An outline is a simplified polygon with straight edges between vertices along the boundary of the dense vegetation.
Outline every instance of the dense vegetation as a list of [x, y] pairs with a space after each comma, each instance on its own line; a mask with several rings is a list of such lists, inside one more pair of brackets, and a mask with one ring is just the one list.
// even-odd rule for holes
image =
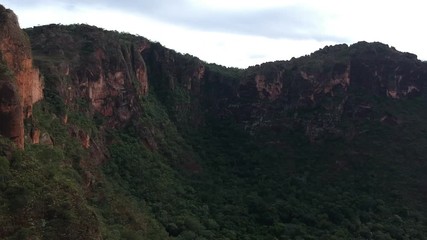
[[[361, 91], [353, 92], [350, 100], [370, 103], [369, 117], [357, 118], [345, 113], [335, 127], [359, 132], [351, 137], [342, 136], [311, 142], [305, 134], [305, 129], [298, 121], [327, 111], [319, 106], [308, 108], [282, 108], [276, 112], [283, 121], [296, 121], [278, 129], [266, 126], [250, 132], [232, 115], [219, 115], [233, 89], [256, 72], [256, 67], [242, 70], [204, 63], [192, 56], [179, 54], [164, 48], [159, 44], [152, 44], [150, 52], [143, 54], [148, 70], [150, 90], [147, 96], [138, 96], [136, 104], [138, 111], [129, 122], [111, 128], [105, 127], [113, 117], [107, 117], [91, 110], [90, 99], [83, 95], [72, 102], [65, 102], [63, 88], [76, 85], [76, 75], [64, 76], [57, 69], [65, 62], [78, 74], [81, 69], [94, 69], [92, 65], [97, 48], [108, 49], [114, 57], [124, 58], [134, 47], [134, 37], [127, 34], [102, 31], [94, 27], [73, 25], [69, 26], [52, 26], [26, 30], [32, 40], [36, 63], [45, 78], [44, 100], [33, 107], [33, 118], [26, 120], [26, 131], [36, 128], [41, 130], [41, 144], [31, 144], [27, 138], [25, 150], [16, 150], [7, 139], [0, 138], [0, 237], [4, 239], [182, 239], [190, 240], [219, 239], [425, 239], [427, 235], [426, 213], [423, 207], [427, 148], [427, 100], [424, 95], [398, 100]], [[307, 71], [323, 71], [328, 64], [349, 61], [348, 49], [344, 45], [333, 48], [326, 48], [309, 56], [291, 60], [288, 66], [300, 65]], [[187, 71], [197, 68], [201, 64], [205, 66], [206, 82], [200, 88], [202, 95], [185, 85]], [[80, 131], [91, 135], [91, 148], [85, 149], [77, 136]], [[284, 65], [282, 61], [261, 66], [267, 74], [272, 74]], [[39, 45], [44, 36], [55, 36], [56, 45]], [[157, 61], [170, 63], [175, 65], [161, 65]], [[120, 65], [111, 61], [109, 67]], [[64, 115], [69, 116], [66, 124], [63, 120]], [[171, 76], [176, 70], [181, 76]], [[325, 102], [337, 100], [331, 96]], [[387, 119], [379, 122], [386, 112]], [[65, 46], [62, 39], [69, 41]], [[162, 56], [170, 57], [167, 62]]]

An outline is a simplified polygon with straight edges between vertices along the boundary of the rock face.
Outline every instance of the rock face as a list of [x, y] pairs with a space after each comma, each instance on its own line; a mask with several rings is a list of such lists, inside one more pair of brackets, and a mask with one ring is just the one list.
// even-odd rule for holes
[[[175, 99], [170, 107], [172, 115], [179, 123], [191, 122], [192, 127], [203, 125], [205, 113], [217, 119], [232, 119], [244, 129], [254, 134], [281, 129], [301, 128], [312, 143], [325, 138], [344, 137], [349, 130], [339, 126], [344, 118], [364, 119], [370, 117], [377, 108], [358, 96], [362, 95], [393, 99], [408, 98], [425, 93], [425, 82], [427, 78], [427, 64], [418, 60], [415, 55], [401, 52], [382, 43], [360, 42], [350, 46], [344, 45], [328, 46], [307, 56], [296, 59], [266, 63], [238, 71], [222, 68], [217, 72], [217, 66], [204, 63], [197, 59], [184, 56], [164, 48], [158, 44], [152, 44], [143, 54], [149, 70], [150, 84], [154, 85], [160, 97], [164, 96], [164, 102], [169, 105], [171, 97]], [[183, 102], [174, 96], [183, 92], [188, 99]]]
[[[58, 61], [52, 61], [41, 58], [35, 60], [43, 72], [51, 73], [45, 80], [49, 85], [50, 91], [55, 92], [60, 96], [61, 108], [58, 113], [62, 119], [67, 120], [67, 109], [76, 110], [90, 114], [100, 114], [108, 119], [108, 127], [117, 127], [126, 125], [132, 117], [139, 112], [138, 98], [148, 95], [148, 80], [146, 66], [140, 53], [149, 46], [149, 42], [141, 37], [124, 37], [116, 32], [107, 32], [95, 27], [84, 25], [76, 25], [67, 27], [55, 25], [26, 29], [32, 41], [32, 48], [37, 56], [49, 55]], [[89, 101], [89, 106], [84, 105]]]
[[307, 56], [297, 59], [268, 63], [248, 68], [241, 79], [235, 96], [230, 96], [228, 101], [227, 112], [241, 123], [250, 131], [268, 131], [272, 129], [293, 127], [298, 126], [304, 130], [307, 137], [313, 142], [326, 137], [338, 137], [343, 136], [346, 130], [338, 127], [343, 117], [366, 117], [367, 110], [371, 111], [373, 107], [357, 96], [362, 95], [396, 99], [412, 97], [425, 93], [425, 83], [427, 79], [427, 64], [418, 60], [415, 55], [400, 52], [381, 43], [372, 43], [360, 42], [351, 46], [341, 45], [327, 47]]
[[[172, 119], [180, 125], [192, 127], [202, 126], [207, 118], [232, 119], [244, 129], [252, 133], [297, 128], [303, 131], [310, 141], [315, 142], [319, 139], [341, 137], [345, 135], [347, 130], [339, 126], [343, 118], [370, 118], [375, 106], [358, 98], [359, 94], [396, 99], [412, 97], [421, 94], [425, 91], [425, 80], [427, 76], [426, 64], [418, 60], [415, 55], [400, 52], [384, 44], [360, 42], [351, 46], [344, 45], [330, 46], [306, 56], [296, 59], [267, 63], [242, 70], [225, 68], [206, 63], [189, 55], [183, 55], [140, 37], [120, 34], [85, 25], [64, 26], [50, 25], [26, 30], [31, 38], [33, 51], [38, 57], [36, 62], [43, 72], [52, 74], [46, 80], [52, 92], [58, 92], [61, 109], [58, 112], [60, 118], [67, 122], [67, 109], [82, 111], [91, 115], [99, 114], [106, 118], [105, 126], [110, 128], [123, 127], [144, 111], [139, 101], [141, 96], [147, 96], [149, 84], [161, 102], [165, 104]], [[87, 138], [80, 137], [83, 146], [88, 147], [89, 134]], [[44, 56], [49, 56], [56, 61], [45, 61]], [[141, 134], [145, 136], [147, 131], [141, 130]], [[150, 146], [155, 146], [155, 142], [151, 142]]]
[[10, 10], [0, 5], [0, 46], [2, 70], [2, 79], [0, 79], [0, 96], [1, 100], [0, 117], [1, 126], [0, 130], [0, 134], [10, 138], [16, 143], [19, 148], [24, 148], [24, 132], [23, 119], [31, 116], [33, 104], [43, 98], [43, 86], [38, 69], [34, 68], [32, 64], [31, 46], [26, 34], [20, 29], [16, 15]]
[[204, 88], [206, 85], [204, 80], [210, 78], [206, 73], [205, 63], [198, 59], [192, 56], [179, 54], [172, 50], [166, 48], [157, 43], [152, 43], [142, 54], [147, 64], [149, 72], [148, 76], [151, 84], [159, 97], [170, 109], [174, 119], [182, 124], [190, 123], [190, 125], [197, 126], [202, 124], [204, 116], [201, 104], [202, 98], [206, 97]]
[[0, 134], [11, 139], [12, 141], [16, 143], [19, 148], [23, 148], [24, 144], [24, 133], [23, 118], [22, 105], [19, 96], [19, 91], [11, 78], [5, 80], [5, 76], [3, 75], [0, 81]]

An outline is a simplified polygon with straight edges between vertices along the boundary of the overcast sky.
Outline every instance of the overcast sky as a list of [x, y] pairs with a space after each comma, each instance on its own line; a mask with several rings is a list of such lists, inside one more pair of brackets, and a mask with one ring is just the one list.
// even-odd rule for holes
[[69, 24], [76, 23], [84, 23], [110, 30], [122, 31], [140, 35], [182, 53], [188, 53], [208, 62], [212, 62], [227, 66], [244, 67], [270, 61], [285, 60], [307, 54], [327, 45], [342, 43], [350, 44], [359, 41], [379, 41], [395, 47], [399, 50], [415, 53], [421, 60], [427, 60], [427, 35], [424, 25], [427, 21], [426, 4], [420, 0], [390, 1], [360, 0], [238, 0], [3, 0], [1, 4], [17, 13], [22, 28], [53, 23]]

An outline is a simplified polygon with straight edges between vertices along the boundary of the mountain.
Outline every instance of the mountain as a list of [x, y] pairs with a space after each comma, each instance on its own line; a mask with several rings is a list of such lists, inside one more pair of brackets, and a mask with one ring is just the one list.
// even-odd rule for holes
[[266, 63], [244, 69], [229, 68], [205, 62], [193, 56], [181, 54], [141, 37], [85, 25], [48, 25], [21, 30], [12, 11], [1, 6], [0, 59], [0, 239], [305, 239], [425, 239], [427, 235], [425, 203], [426, 196], [427, 116], [427, 63], [418, 60], [416, 55], [402, 52], [379, 42], [328, 46], [304, 57]]

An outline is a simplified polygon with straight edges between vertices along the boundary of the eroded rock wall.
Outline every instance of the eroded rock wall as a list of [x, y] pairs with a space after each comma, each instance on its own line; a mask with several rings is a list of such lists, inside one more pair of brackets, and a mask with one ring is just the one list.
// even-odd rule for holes
[[20, 28], [17, 17], [11, 10], [7, 9], [0, 5], [0, 41], [1, 63], [4, 69], [0, 83], [1, 98], [0, 119], [1, 125], [0, 134], [10, 138], [16, 143], [19, 148], [24, 148], [24, 127], [23, 122], [24, 118], [31, 117], [33, 104], [43, 98], [43, 84], [38, 69], [33, 66], [33, 62], [30, 43], [27, 36]]
[[400, 52], [393, 48], [381, 43], [372, 43], [360, 42], [351, 46], [341, 45], [326, 47], [310, 55], [296, 59], [267, 63], [248, 68], [245, 72], [245, 76], [240, 82], [237, 94], [237, 101], [229, 103], [228, 108], [232, 116], [236, 116], [246, 129], [252, 132], [272, 129], [298, 126], [304, 130], [307, 137], [312, 141], [316, 141], [325, 137], [339, 137], [345, 135], [346, 130], [339, 127], [343, 117], [361, 118], [366, 117], [368, 110], [372, 112], [374, 106], [361, 96], [375, 96], [379, 98], [401, 99], [423, 94], [425, 90], [425, 83], [427, 79], [427, 64], [418, 60], [416, 56], [412, 54]]
[[[36, 56], [44, 56], [48, 55], [56, 61], [42, 58], [36, 61], [43, 71], [52, 75], [46, 81], [53, 82], [50, 87], [62, 97], [66, 108], [77, 110], [81, 106], [77, 106], [76, 102], [88, 101], [90, 106], [80, 110], [100, 114], [106, 117], [111, 117], [111, 126], [127, 122], [137, 109], [136, 102], [138, 97], [147, 95], [149, 87], [146, 66], [141, 54], [150, 43], [142, 37], [133, 37], [126, 38], [115, 32], [108, 32], [95, 27], [84, 25], [65, 26], [57, 25], [48, 26], [26, 29], [33, 42], [32, 46]], [[62, 116], [65, 120], [68, 116]]]

